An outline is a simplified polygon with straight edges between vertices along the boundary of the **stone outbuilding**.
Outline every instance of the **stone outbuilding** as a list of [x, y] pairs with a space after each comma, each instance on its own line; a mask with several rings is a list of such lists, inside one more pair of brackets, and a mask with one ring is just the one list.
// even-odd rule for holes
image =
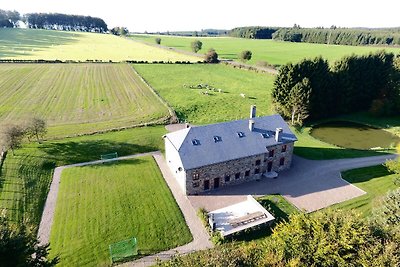
[[223, 187], [269, 176], [274, 177], [278, 172], [289, 168], [291, 164], [294, 144], [297, 139], [287, 124], [280, 115], [256, 117], [256, 107], [252, 106], [250, 112], [250, 118], [242, 120], [186, 128], [175, 132], [164, 135], [166, 159], [168, 165], [186, 195], [192, 195]]

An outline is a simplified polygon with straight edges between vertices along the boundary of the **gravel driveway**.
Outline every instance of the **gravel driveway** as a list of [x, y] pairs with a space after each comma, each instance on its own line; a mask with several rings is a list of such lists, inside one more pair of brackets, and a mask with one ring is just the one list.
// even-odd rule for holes
[[195, 208], [203, 207], [210, 211], [242, 201], [246, 195], [250, 195], [261, 196], [269, 194], [280, 194], [299, 209], [309, 213], [365, 194], [364, 191], [349, 183], [341, 178], [340, 172], [344, 170], [382, 164], [388, 159], [392, 159], [396, 157], [395, 155], [386, 155], [382, 156], [349, 159], [329, 160], [307, 160], [294, 155], [292, 166], [289, 170], [281, 172], [277, 179], [272, 179], [264, 178], [259, 181], [254, 181], [213, 191], [205, 195], [193, 196], [188, 197]]

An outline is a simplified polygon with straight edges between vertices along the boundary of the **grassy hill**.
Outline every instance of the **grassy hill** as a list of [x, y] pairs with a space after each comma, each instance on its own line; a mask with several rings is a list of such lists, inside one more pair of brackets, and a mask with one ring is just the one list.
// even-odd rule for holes
[[70, 32], [46, 30], [22, 29], [6, 29], [0, 28], [0, 58], [5, 59], [19, 59], [78, 60], [83, 61], [87, 60], [120, 61], [126, 60], [161, 61], [198, 61], [198, 58], [170, 51], [108, 34], [104, 34], [77, 32]]
[[35, 115], [45, 118], [49, 126], [49, 137], [88, 132], [116, 127], [127, 126], [152, 121], [169, 116], [167, 109], [147, 86], [139, 78], [130, 65], [122, 64], [0, 64], [0, 83], [2, 87], [0, 94], [1, 103], [0, 108], [0, 125], [23, 120]]
[[[334, 61], [339, 59], [346, 55], [355, 54], [367, 54], [370, 52], [383, 49], [379, 47], [331, 45], [302, 43], [280, 42], [272, 40], [259, 40], [239, 38], [223, 37], [186, 37], [166, 36], [146, 35], [131, 35], [132, 40], [141, 40], [150, 43], [154, 43], [154, 38], [159, 37], [162, 39], [161, 44], [165, 46], [172, 47], [180, 50], [191, 51], [190, 45], [193, 40], [200, 40], [203, 44], [203, 48], [197, 53], [204, 54], [210, 48], [214, 48], [221, 58], [237, 60], [237, 56], [241, 51], [246, 50], [252, 51], [253, 55], [252, 59], [247, 63], [251, 64], [255, 64], [260, 61], [265, 61], [274, 65], [282, 65], [291, 62], [297, 62], [305, 58], [313, 58], [318, 56], [322, 56], [330, 61]], [[384, 48], [384, 49], [397, 54], [400, 53], [400, 48]]]

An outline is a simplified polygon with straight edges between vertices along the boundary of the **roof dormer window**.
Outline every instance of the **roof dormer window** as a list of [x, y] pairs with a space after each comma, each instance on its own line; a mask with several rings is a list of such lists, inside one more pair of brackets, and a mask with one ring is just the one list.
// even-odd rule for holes
[[219, 136], [214, 136], [213, 138], [215, 143], [218, 142], [222, 141], [222, 138]]
[[267, 138], [272, 137], [267, 133], [261, 133], [261, 134], [263, 138]]
[[245, 137], [245, 134], [242, 132], [237, 132], [238, 137], [240, 138]]
[[193, 138], [192, 143], [194, 146], [200, 145], [200, 141], [196, 139], [194, 139]]

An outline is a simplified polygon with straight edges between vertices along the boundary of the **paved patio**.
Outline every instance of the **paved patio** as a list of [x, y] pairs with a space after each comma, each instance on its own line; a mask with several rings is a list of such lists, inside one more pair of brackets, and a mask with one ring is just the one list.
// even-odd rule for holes
[[280, 173], [277, 179], [272, 179], [264, 178], [259, 181], [253, 181], [238, 185], [218, 189], [203, 195], [188, 197], [191, 203], [195, 209], [203, 207], [210, 211], [234, 204], [244, 200], [246, 195], [261, 196], [268, 194], [280, 194], [299, 209], [309, 213], [365, 194], [364, 191], [349, 183], [341, 178], [340, 172], [344, 170], [382, 164], [388, 159], [393, 159], [397, 155], [385, 155], [381, 156], [350, 159], [330, 160], [323, 160], [319, 161], [309, 160], [294, 156], [292, 166], [289, 170]]

